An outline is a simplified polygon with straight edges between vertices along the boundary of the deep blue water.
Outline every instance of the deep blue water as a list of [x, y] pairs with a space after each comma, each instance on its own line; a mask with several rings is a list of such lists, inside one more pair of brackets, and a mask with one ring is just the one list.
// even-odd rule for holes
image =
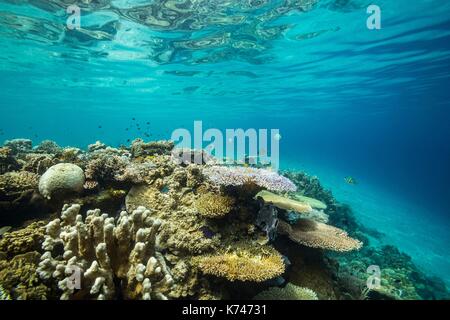
[[[283, 168], [300, 168], [319, 176], [341, 201], [349, 203], [363, 222], [389, 235], [386, 241], [397, 244], [427, 270], [449, 280], [450, 260], [450, 89], [450, 2], [445, 0], [391, 1], [336, 0], [230, 1], [158, 1], [104, 0], [89, 4], [82, 4], [81, 31], [70, 31], [65, 27], [67, 1], [10, 1], [0, 0], [0, 139], [27, 137], [37, 142], [50, 138], [62, 145], [84, 146], [97, 140], [117, 145], [148, 132], [152, 139], [169, 138], [172, 130], [181, 127], [192, 128], [194, 120], [202, 120], [206, 128], [279, 128], [282, 136], [280, 161]], [[366, 8], [371, 2], [381, 7], [382, 30], [368, 30]], [[349, 174], [360, 182], [355, 186], [346, 185], [343, 178]], [[137, 131], [136, 122], [140, 123], [142, 130]]]

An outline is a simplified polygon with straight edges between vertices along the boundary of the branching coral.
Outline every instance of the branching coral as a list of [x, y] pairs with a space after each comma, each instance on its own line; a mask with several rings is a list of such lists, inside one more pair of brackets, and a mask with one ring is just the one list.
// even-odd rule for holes
[[234, 199], [230, 197], [218, 194], [210, 193], [206, 193], [201, 195], [196, 201], [196, 207], [199, 213], [203, 216], [209, 218], [218, 218], [222, 217], [226, 215], [230, 212], [232, 208], [234, 203]]
[[312, 211], [310, 204], [300, 202], [286, 197], [280, 196], [269, 191], [263, 190], [258, 193], [255, 197], [255, 199], [263, 199], [264, 203], [271, 204], [280, 209], [283, 209], [289, 211], [294, 211], [300, 213], [308, 213]]
[[247, 281], [262, 282], [277, 277], [284, 273], [285, 267], [282, 256], [276, 250], [269, 246], [256, 246], [252, 247], [248, 245], [242, 246], [236, 245], [228, 251], [212, 255], [202, 256], [194, 258], [200, 269], [203, 273], [225, 278], [230, 281]]
[[308, 219], [300, 219], [296, 224], [292, 226], [285, 222], [281, 221], [279, 222], [278, 229], [279, 233], [288, 235], [289, 238], [293, 241], [306, 246], [314, 248], [328, 249], [329, 250], [343, 252], [355, 250], [359, 250], [362, 246], [361, 242], [348, 236], [346, 232], [338, 228]]
[[[82, 218], [79, 205], [65, 205], [62, 211], [61, 218], [50, 222], [47, 226], [45, 240], [42, 247], [47, 252], [42, 255], [38, 270], [40, 276], [44, 279], [55, 278], [58, 282], [58, 286], [62, 291], [61, 299], [70, 299], [75, 293], [75, 289], [71, 284], [72, 280], [69, 275], [75, 270], [79, 270], [82, 286], [77, 294], [85, 298], [108, 299], [115, 297], [115, 288], [114, 279], [120, 279], [122, 284], [122, 295], [128, 299], [166, 299], [173, 286], [173, 279], [170, 271], [162, 254], [156, 250], [157, 233], [160, 227], [161, 221], [150, 218], [150, 212], [142, 207], [135, 210], [132, 214], [122, 213], [117, 221], [98, 210], [89, 210], [84, 222]], [[61, 243], [64, 247], [64, 252], [62, 256], [53, 256], [54, 248]]]
[[4, 146], [10, 148], [11, 150], [14, 155], [21, 153], [26, 153], [32, 150], [32, 141], [28, 139], [14, 139], [12, 140], [5, 141]]
[[311, 289], [297, 286], [289, 282], [284, 288], [272, 287], [266, 290], [261, 292], [253, 298], [256, 300], [318, 300], [317, 294]]
[[212, 182], [218, 185], [227, 186], [241, 186], [249, 184], [253, 184], [266, 189], [273, 191], [285, 192], [286, 191], [296, 191], [296, 187], [293, 182], [273, 171], [249, 167], [241, 167], [213, 166], [203, 168], [203, 174]]
[[45, 228], [45, 221], [39, 221], [31, 224], [25, 228], [20, 230], [4, 234], [0, 240], [0, 251], [5, 252], [9, 256], [13, 256], [24, 253], [32, 251], [39, 251], [42, 242], [44, 238]]

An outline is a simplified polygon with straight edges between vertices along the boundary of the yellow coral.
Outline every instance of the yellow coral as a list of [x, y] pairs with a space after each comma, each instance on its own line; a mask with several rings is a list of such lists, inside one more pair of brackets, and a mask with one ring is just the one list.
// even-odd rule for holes
[[212, 193], [205, 193], [200, 196], [197, 200], [195, 204], [198, 211], [201, 215], [210, 218], [219, 218], [224, 216], [230, 212], [234, 203], [234, 199], [227, 196], [224, 196]]
[[3, 293], [10, 295], [12, 299], [29, 300], [43, 300], [47, 298], [48, 289], [40, 280], [36, 270], [40, 255], [36, 252], [27, 252], [29, 253], [15, 256], [11, 261], [4, 260], [0, 260], [0, 282], [5, 292]]
[[21, 171], [19, 172], [8, 172], [0, 176], [0, 192], [3, 192], [7, 194], [13, 192], [19, 192], [32, 189], [37, 189], [39, 179], [39, 175], [25, 171]]
[[269, 203], [273, 205], [278, 208], [289, 211], [293, 211], [301, 213], [308, 213], [312, 211], [312, 207], [307, 203], [305, 203], [290, 199], [286, 197], [280, 196], [269, 191], [263, 190], [256, 195], [254, 199], [262, 199], [265, 203]]
[[249, 247], [251, 246], [237, 246], [229, 252], [225, 252], [218, 254], [199, 257], [194, 259], [203, 273], [225, 278], [231, 281], [239, 280], [240, 281], [247, 281], [262, 282], [277, 277], [284, 273], [285, 267], [282, 257], [276, 250], [269, 246]]
[[5, 233], [0, 241], [0, 250], [6, 253], [10, 256], [14, 256], [18, 254], [25, 253], [30, 251], [39, 250], [44, 237], [46, 223], [43, 221], [39, 221], [31, 224], [25, 228], [20, 230], [8, 233]]
[[292, 226], [285, 222], [280, 220], [278, 226], [278, 231], [279, 233], [288, 235], [291, 240], [298, 243], [309, 247], [325, 249], [342, 252], [358, 250], [362, 247], [362, 243], [358, 240], [352, 238], [344, 231], [338, 228], [308, 219], [300, 219], [296, 224]]
[[311, 289], [297, 286], [289, 282], [284, 288], [272, 287], [266, 290], [261, 292], [253, 298], [256, 300], [318, 300], [317, 294]]

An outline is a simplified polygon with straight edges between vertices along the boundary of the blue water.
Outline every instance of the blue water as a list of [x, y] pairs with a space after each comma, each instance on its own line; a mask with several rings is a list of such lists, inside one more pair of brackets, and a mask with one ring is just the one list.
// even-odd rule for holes
[[[450, 164], [450, 2], [445, 0], [390, 1], [336, 0], [221, 1], [217, 0], [179, 1], [103, 0], [88, 4], [78, 1], [81, 10], [81, 30], [70, 31], [66, 27], [68, 1], [10, 1], [0, 0], [0, 139], [27, 137], [36, 142], [50, 138], [60, 144], [84, 147], [98, 139], [117, 146], [141, 135], [144, 130], [154, 139], [167, 139], [176, 127], [192, 128], [194, 120], [202, 120], [205, 128], [279, 128], [281, 133], [281, 165], [285, 168], [300, 168], [318, 176], [340, 201], [349, 203], [362, 223], [386, 233], [385, 241], [396, 245], [407, 253], [430, 274], [437, 274], [450, 284]], [[367, 6], [373, 3], [381, 7], [382, 30], [370, 30], [366, 28]], [[344, 176], [354, 176], [359, 183], [351, 186], [344, 183]], [[137, 130], [136, 121], [145, 129]]]

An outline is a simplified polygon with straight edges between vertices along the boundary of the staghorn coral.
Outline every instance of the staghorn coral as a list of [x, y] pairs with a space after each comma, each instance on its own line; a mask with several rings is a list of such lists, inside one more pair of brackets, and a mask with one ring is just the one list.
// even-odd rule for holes
[[270, 171], [266, 169], [261, 169], [249, 167], [239, 167], [235, 166], [231, 167], [223, 166], [211, 166], [203, 168], [203, 173], [212, 183], [223, 186], [234, 186], [253, 185], [273, 191], [285, 192], [286, 191], [296, 191], [296, 186], [289, 179], [284, 177], [273, 171]]
[[272, 287], [266, 290], [261, 292], [253, 298], [256, 300], [318, 300], [317, 294], [311, 289], [297, 286], [289, 282], [284, 288]]
[[24, 253], [32, 251], [39, 251], [43, 240], [44, 239], [45, 227], [44, 227], [46, 223], [43, 221], [37, 221], [39, 222], [34, 222], [25, 228], [16, 231], [3, 234], [2, 238], [0, 240], [0, 251], [5, 252], [9, 256], [13, 256]]
[[15, 193], [19, 193], [28, 190], [32, 190], [37, 189], [39, 176], [35, 174], [25, 171], [18, 172], [8, 172], [0, 176], [0, 194], [5, 194], [7, 195]]
[[228, 250], [216, 254], [197, 257], [194, 258], [194, 262], [198, 265], [199, 269], [205, 274], [213, 275], [219, 277], [225, 278], [230, 281], [249, 281], [260, 282], [272, 279], [284, 273], [285, 267], [282, 256], [276, 250], [269, 246], [261, 246], [257, 245], [253, 246], [247, 244], [237, 244]]
[[49, 168], [41, 177], [39, 181], [39, 191], [44, 198], [51, 199], [55, 194], [68, 193], [77, 193], [83, 191], [83, 186], [85, 182], [85, 177], [82, 169], [76, 165], [69, 163], [60, 163]]
[[200, 194], [200, 197], [196, 200], [195, 204], [198, 211], [202, 216], [209, 218], [220, 218], [226, 215], [231, 211], [234, 204], [234, 199], [230, 197], [222, 195], [211, 193]]
[[287, 235], [292, 241], [309, 247], [325, 249], [335, 251], [343, 252], [355, 250], [359, 250], [362, 246], [361, 242], [348, 236], [346, 232], [338, 228], [308, 219], [301, 219], [294, 225], [290, 225], [284, 221], [280, 221], [278, 227], [279, 233]]
[[[156, 250], [157, 235], [161, 222], [150, 217], [150, 212], [141, 206], [130, 214], [123, 211], [117, 221], [106, 214], [101, 214], [100, 210], [89, 210], [84, 222], [80, 213], [80, 205], [64, 205], [60, 219], [52, 220], [47, 226], [45, 239], [42, 247], [46, 252], [41, 257], [38, 272], [41, 278], [48, 280], [54, 278], [58, 283], [58, 287], [62, 291], [61, 299], [71, 299], [75, 293], [74, 287], [70, 286], [72, 279], [67, 275], [67, 271], [79, 270], [83, 286], [77, 295], [84, 298], [111, 299], [116, 296], [114, 281], [120, 280], [122, 295], [127, 299], [166, 299], [173, 286], [173, 278], [163, 255]], [[56, 256], [52, 253], [57, 245], [64, 245], [64, 254]]]
[[300, 213], [308, 213], [312, 211], [311, 205], [304, 203], [300, 202], [286, 197], [280, 196], [268, 191], [264, 190], [258, 193], [255, 197], [255, 199], [261, 199], [267, 204], [271, 204], [276, 207], [288, 211], [294, 211]]
[[40, 255], [36, 252], [29, 252], [24, 254], [18, 255], [8, 261], [0, 258], [0, 282], [6, 294], [10, 296], [12, 299], [25, 300], [46, 300], [49, 290], [46, 285], [43, 284], [36, 271]]

